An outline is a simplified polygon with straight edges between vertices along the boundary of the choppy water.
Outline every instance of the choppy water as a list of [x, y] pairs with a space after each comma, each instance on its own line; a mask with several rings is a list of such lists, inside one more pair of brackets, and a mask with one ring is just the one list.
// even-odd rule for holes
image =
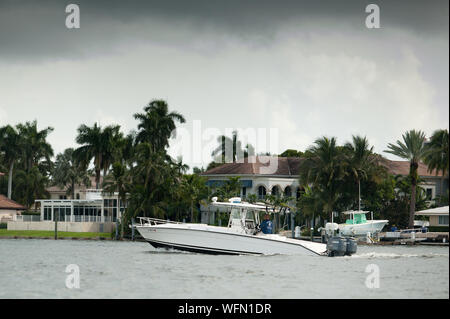
[[[153, 249], [148, 243], [140, 242], [93, 241], [4, 239], [0, 241], [0, 298], [449, 298], [449, 247], [409, 246], [359, 246], [356, 256], [329, 258], [316, 256], [306, 257], [281, 255], [267, 256], [215, 256]], [[80, 271], [80, 289], [66, 289], [67, 264], [78, 264]], [[367, 276], [375, 274], [372, 267], [371, 273], [366, 272], [367, 267], [373, 263], [379, 270], [379, 288], [366, 287]], [[372, 286], [377, 282], [369, 280]]]

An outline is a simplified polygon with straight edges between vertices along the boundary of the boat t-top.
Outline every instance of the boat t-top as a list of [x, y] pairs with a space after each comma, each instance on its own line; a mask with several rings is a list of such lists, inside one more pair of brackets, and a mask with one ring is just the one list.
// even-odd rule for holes
[[[338, 255], [331, 252], [327, 244], [289, 238], [276, 234], [264, 234], [259, 227], [259, 212], [269, 212], [268, 206], [243, 202], [238, 198], [232, 198], [227, 202], [219, 202], [213, 197], [211, 206], [226, 210], [229, 214], [229, 221], [226, 227], [194, 223], [184, 223], [139, 216], [140, 222], [136, 228], [146, 241], [156, 248], [169, 248], [200, 253], [236, 255], [245, 254], [256, 255], [289, 254], [328, 256]], [[345, 253], [345, 246], [344, 251], [341, 255]]]

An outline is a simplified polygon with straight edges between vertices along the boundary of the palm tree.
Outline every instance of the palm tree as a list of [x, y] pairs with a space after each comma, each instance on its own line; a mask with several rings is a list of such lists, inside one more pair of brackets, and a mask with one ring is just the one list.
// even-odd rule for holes
[[179, 156], [177, 157], [177, 161], [173, 163], [175, 167], [179, 174], [184, 174], [189, 168], [189, 166], [187, 164], [183, 163], [182, 158], [183, 157]]
[[346, 143], [344, 147], [348, 150], [349, 154], [348, 159], [348, 167], [352, 174], [356, 180], [358, 185], [358, 210], [361, 210], [361, 180], [367, 179], [370, 170], [375, 166], [376, 158], [373, 153], [373, 146], [370, 148], [369, 143], [366, 137], [356, 136], [352, 136], [352, 143]]
[[336, 138], [331, 138], [323, 137], [316, 140], [315, 145], [306, 150], [312, 155], [307, 158], [300, 167], [300, 183], [304, 188], [310, 185], [315, 195], [321, 201], [323, 212], [327, 215], [331, 216], [335, 205], [341, 195], [340, 190], [342, 186], [342, 181], [345, 175], [345, 165], [344, 156], [336, 144]]
[[105, 176], [108, 169], [114, 159], [118, 145], [117, 144], [121, 136], [120, 130], [120, 126], [116, 125], [107, 126], [103, 129], [96, 123], [91, 128], [83, 124], [78, 129], [78, 134], [76, 138], [76, 142], [82, 145], [74, 151], [74, 157], [85, 167], [87, 167], [92, 159], [94, 160], [94, 168], [96, 176], [96, 189], [99, 189], [101, 171], [102, 169]]
[[216, 196], [218, 197], [220, 201], [225, 201], [233, 197], [238, 196], [239, 196], [242, 185], [240, 181], [240, 176], [237, 176], [233, 177], [229, 177], [223, 184], [216, 188], [215, 193], [211, 196]]
[[72, 196], [73, 199], [75, 199], [75, 186], [78, 185], [83, 184], [87, 187], [91, 186], [91, 181], [87, 172], [74, 157], [74, 148], [67, 148], [64, 152], [57, 155], [52, 175], [54, 184], [62, 187], [63, 188], [68, 185], [67, 194]]
[[35, 203], [35, 198], [46, 198], [50, 195], [46, 189], [48, 182], [48, 178], [41, 173], [37, 166], [33, 166], [30, 171], [22, 170], [18, 170], [15, 175], [15, 199], [29, 208]]
[[243, 149], [242, 143], [238, 138], [238, 133], [235, 129], [232, 133], [231, 138], [227, 136], [223, 135], [218, 137], [217, 140], [219, 144], [217, 148], [212, 151], [212, 156], [216, 156], [216, 160], [213, 162], [227, 163], [234, 162], [243, 158], [241, 157], [246, 158], [255, 154], [255, 150], [251, 144], [247, 144]]
[[[127, 194], [131, 187], [131, 182], [129, 172], [124, 164], [120, 162], [115, 162], [112, 166], [110, 173], [105, 177], [102, 188], [105, 193], [114, 194], [114, 192], [118, 192], [118, 196], [121, 202], [124, 206], [124, 210], [121, 214], [121, 238], [123, 238], [124, 232], [124, 227], [125, 223], [128, 219], [126, 213], [126, 208]], [[121, 206], [119, 202], [119, 211]]]
[[144, 109], [145, 113], [135, 113], [133, 117], [141, 122], [137, 125], [139, 130], [136, 137], [136, 142], [139, 143], [145, 142], [150, 143], [154, 152], [160, 151], [166, 148], [169, 144], [168, 140], [176, 127], [176, 122], [185, 123], [185, 118], [177, 112], [169, 112], [167, 103], [162, 100], [152, 100]]
[[190, 209], [190, 221], [193, 222], [194, 220], [194, 205], [199, 203], [201, 200], [206, 198], [207, 196], [206, 178], [195, 174], [189, 175], [183, 175], [181, 185], [183, 197], [188, 202]]
[[132, 170], [133, 184], [138, 184], [142, 187], [133, 187], [131, 194], [131, 198], [134, 214], [144, 213], [145, 214], [149, 213], [154, 216], [159, 217], [163, 216], [167, 207], [171, 200], [169, 195], [178, 179], [179, 174], [177, 169], [171, 160], [171, 158], [166, 154], [165, 150], [154, 152], [151, 144], [145, 142], [137, 145], [136, 147], [134, 160], [136, 164]]
[[383, 151], [392, 154], [407, 160], [410, 162], [410, 171], [409, 176], [411, 180], [411, 195], [410, 206], [409, 227], [414, 228], [414, 218], [416, 202], [416, 192], [418, 176], [417, 172], [419, 163], [426, 156], [427, 148], [425, 145], [425, 134], [421, 131], [411, 130], [402, 135], [403, 141], [404, 142], [397, 140], [396, 145], [389, 143], [388, 146], [388, 150]]
[[20, 136], [17, 132], [14, 127], [8, 125], [0, 128], [0, 153], [3, 154], [3, 159], [9, 170], [8, 181], [8, 198], [11, 199], [12, 193], [12, 185], [14, 165], [20, 155], [21, 151], [20, 144]]
[[46, 140], [48, 135], [53, 131], [53, 127], [48, 127], [41, 130], [37, 130], [37, 121], [35, 121], [17, 125], [17, 129], [18, 133], [21, 137], [20, 142], [20, 146], [22, 150], [22, 156], [24, 163], [25, 170], [29, 172], [31, 168], [38, 165], [43, 160], [47, 162], [51, 162], [51, 158], [53, 155], [53, 150], [50, 144]]
[[427, 144], [428, 150], [424, 158], [424, 162], [428, 167], [428, 171], [431, 173], [434, 169], [437, 175], [439, 171], [442, 173], [441, 186], [441, 203], [442, 201], [443, 189], [443, 185], [446, 173], [448, 173], [449, 169], [449, 135], [448, 130], [441, 129], [443, 130], [436, 130], [433, 134], [430, 140]]

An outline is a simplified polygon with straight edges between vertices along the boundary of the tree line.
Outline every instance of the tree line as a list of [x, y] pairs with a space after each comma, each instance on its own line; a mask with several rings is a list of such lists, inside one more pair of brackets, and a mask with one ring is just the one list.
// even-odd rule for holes
[[[232, 178], [219, 187], [207, 187], [205, 178], [199, 174], [205, 170], [193, 167], [194, 174], [185, 174], [189, 168], [181, 159], [172, 159], [167, 152], [172, 131], [180, 124], [185, 122], [184, 116], [170, 109], [164, 100], [152, 100], [143, 108], [143, 112], [132, 115], [139, 122], [136, 129], [124, 135], [119, 125], [110, 125], [103, 127], [97, 124], [90, 126], [83, 124], [78, 127], [76, 139], [78, 147], [66, 149], [52, 160], [53, 150], [47, 139], [53, 128], [49, 127], [39, 130], [36, 121], [0, 127], [0, 171], [6, 173], [0, 180], [0, 192], [29, 208], [33, 206], [35, 199], [48, 197], [47, 186], [55, 185], [66, 189], [69, 197], [75, 198], [75, 189], [80, 185], [101, 189], [107, 193], [118, 192], [120, 199], [127, 204], [122, 226], [128, 224], [135, 216], [150, 216], [175, 220], [187, 219], [191, 221], [198, 220], [199, 206], [215, 195], [224, 200], [240, 193], [239, 177]], [[412, 130], [404, 134], [402, 140], [388, 146], [386, 151], [411, 162], [409, 177], [391, 176], [383, 165], [383, 156], [374, 153], [366, 137], [354, 136], [352, 141], [341, 146], [337, 145], [336, 138], [321, 137], [306, 151], [287, 150], [278, 156], [294, 156], [304, 158], [299, 172], [302, 193], [299, 198], [273, 194], [268, 196], [265, 201], [284, 209], [288, 207], [298, 212], [297, 218], [308, 218], [313, 214], [327, 218], [335, 211], [364, 207], [401, 224], [410, 225], [413, 211], [425, 203], [422, 190], [417, 186], [420, 182], [417, 172], [418, 163], [422, 161], [432, 170], [448, 174], [448, 130], [439, 130], [427, 141], [423, 132]], [[252, 145], [241, 145], [235, 131], [231, 137], [218, 136], [218, 146], [211, 154], [217, 158], [207, 168], [216, 166], [218, 157], [225, 161], [224, 145], [226, 141], [233, 145], [232, 161], [240, 151], [245, 157], [255, 154]], [[250, 195], [247, 200], [256, 201], [256, 196]], [[403, 213], [408, 205], [410, 217]], [[95, 176], [95, 185], [91, 185], [91, 176]], [[448, 197], [440, 202], [448, 202]], [[122, 227], [122, 232], [128, 228]]]

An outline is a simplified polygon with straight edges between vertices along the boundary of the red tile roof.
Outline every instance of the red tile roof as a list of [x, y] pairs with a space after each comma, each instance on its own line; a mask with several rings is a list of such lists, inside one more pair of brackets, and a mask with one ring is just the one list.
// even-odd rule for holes
[[[46, 188], [46, 190], [50, 193], [61, 193], [65, 194], [67, 192], [68, 188], [68, 186], [66, 186], [63, 188], [59, 187], [61, 186], [54, 185]], [[76, 190], [80, 191], [84, 191], [87, 189], [91, 188], [95, 188], [95, 176], [92, 176], [88, 179], [90, 179], [91, 186], [86, 187], [84, 184], [79, 184], [75, 185]], [[103, 177], [101, 175], [100, 180], [100, 185], [101, 185], [103, 181]]]
[[[279, 157], [260, 156], [247, 158], [244, 163], [226, 163], [220, 166], [211, 169], [201, 174], [202, 175], [266, 175], [289, 176], [297, 175], [300, 164], [304, 159], [295, 157]], [[264, 173], [262, 169], [266, 168], [267, 169], [271, 163], [273, 164], [276, 159], [277, 163], [275, 167], [275, 172], [268, 174]], [[269, 159], [272, 162], [268, 162]]]
[[[395, 161], [387, 160], [381, 163], [388, 169], [388, 170], [391, 174], [396, 175], [408, 175], [409, 173], [410, 167], [410, 163], [407, 161]], [[426, 164], [422, 163], [419, 163], [418, 170], [418, 174], [419, 176], [428, 177], [442, 177], [442, 173], [441, 172], [437, 173], [434, 169], [432, 172], [428, 172], [428, 168]]]
[[25, 207], [18, 203], [10, 199], [3, 195], [0, 195], [0, 209], [15, 210], [26, 210], [26, 207]]
[[[256, 160], [253, 156], [251, 160], [241, 163], [226, 163], [220, 166], [211, 169], [201, 174], [202, 175], [260, 175], [260, 169], [269, 165], [261, 163], [259, 155]], [[271, 174], [266, 174], [264, 175], [291, 176], [297, 176], [301, 164], [304, 160], [304, 158], [292, 157], [278, 157], [278, 165], [275, 172]], [[385, 159], [381, 164], [386, 167], [391, 174], [398, 175], [409, 175], [409, 161], [393, 161]], [[435, 171], [429, 173], [425, 164], [421, 163], [419, 165], [418, 172], [420, 176], [427, 177], [442, 176], [442, 172], [436, 175]], [[273, 161], [276, 157], [272, 157]]]

